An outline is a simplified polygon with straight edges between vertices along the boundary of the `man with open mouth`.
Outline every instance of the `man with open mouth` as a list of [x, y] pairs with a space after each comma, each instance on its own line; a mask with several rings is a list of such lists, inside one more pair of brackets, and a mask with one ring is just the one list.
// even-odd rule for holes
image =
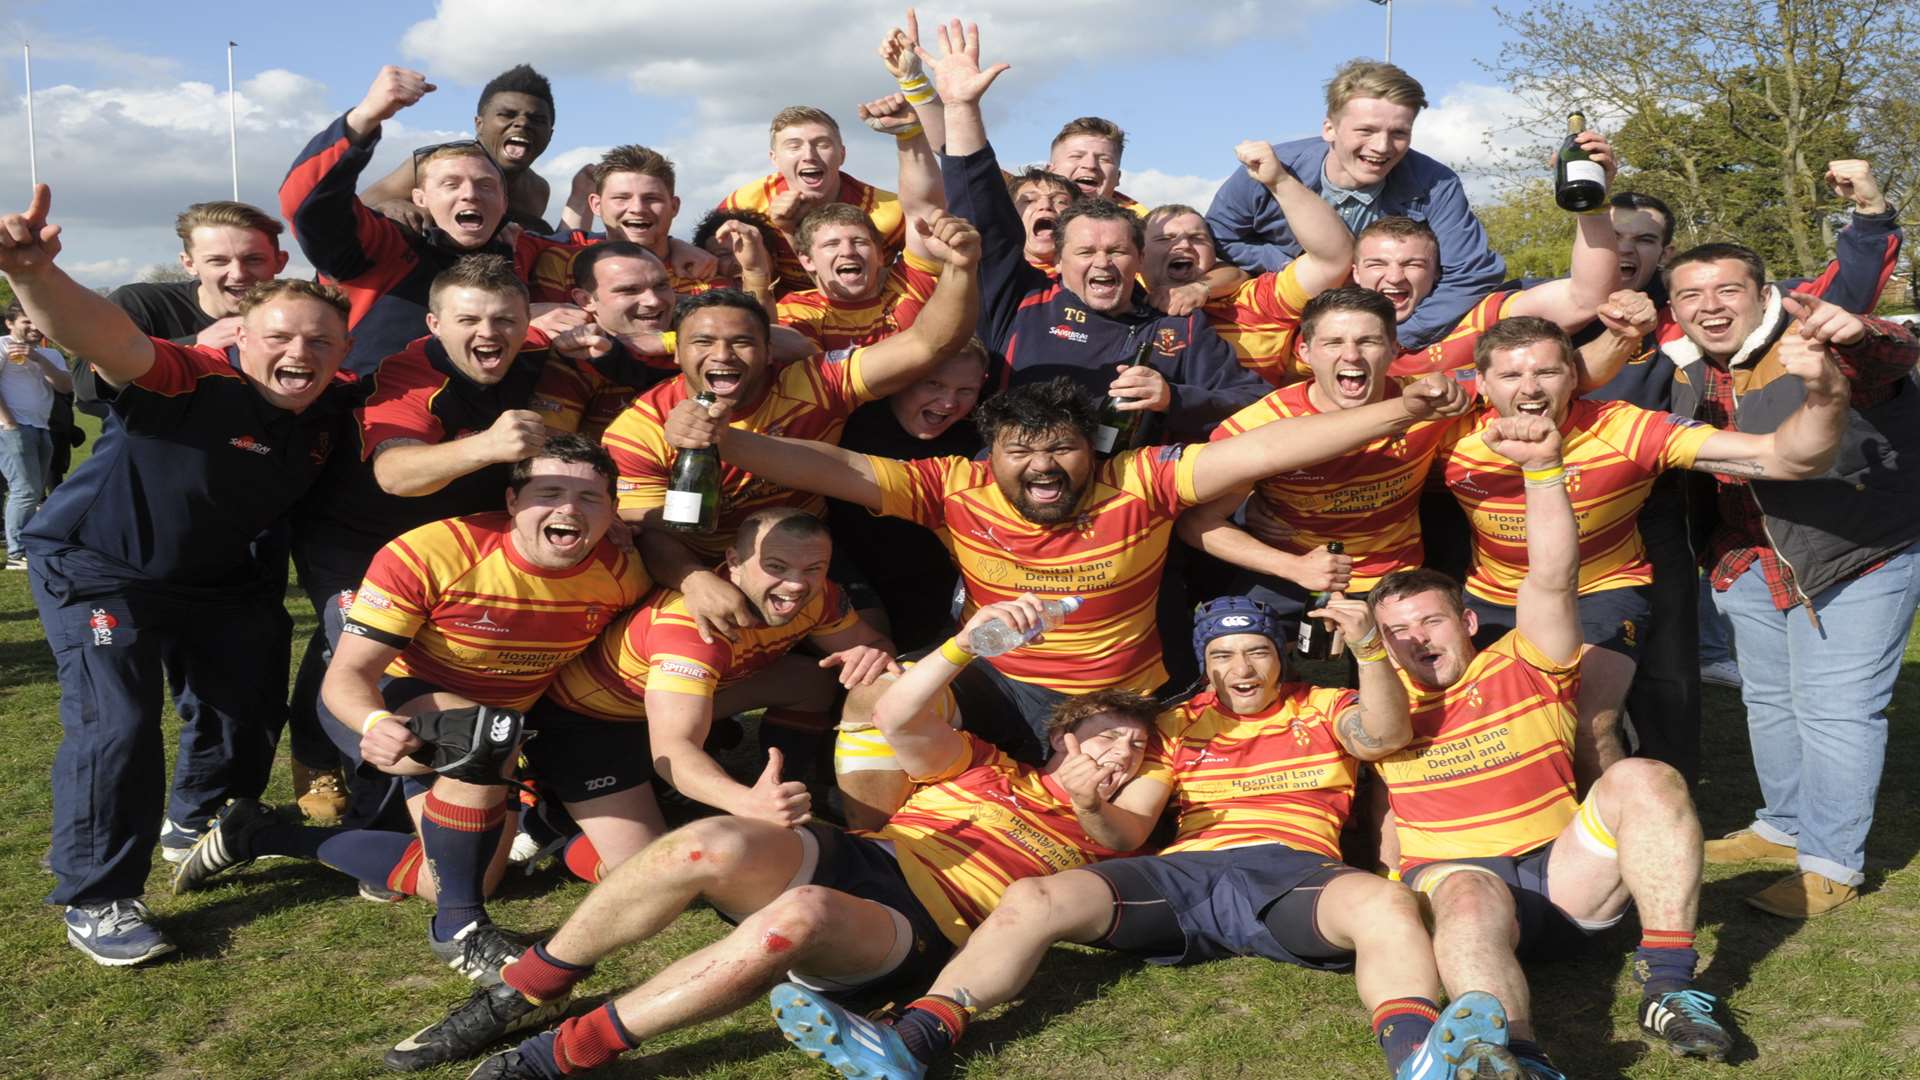
[[[1152, 693], [1168, 680], [1154, 613], [1173, 522], [1182, 512], [1268, 475], [1325, 460], [1434, 416], [1464, 412], [1468, 401], [1455, 383], [1433, 376], [1388, 402], [1272, 424], [1217, 443], [1147, 447], [1096, 461], [1091, 447], [1097, 416], [1091, 401], [1067, 378], [1017, 386], [980, 405], [975, 420], [991, 452], [985, 461], [948, 457], [904, 462], [858, 454], [827, 443], [775, 438], [710, 421], [688, 439], [718, 439], [723, 459], [783, 486], [820, 493], [934, 530], [960, 566], [970, 611], [1021, 592], [1080, 596], [1084, 605], [1041, 643], [970, 667], [954, 686], [961, 722], [1024, 761], [1044, 759], [1046, 717], [1052, 707], [1072, 692], [1113, 688]], [[869, 720], [875, 694], [855, 692], [844, 715]]]
[[[553, 232], [544, 219], [551, 193], [549, 183], [531, 168], [549, 146], [555, 126], [555, 110], [550, 81], [527, 64], [520, 64], [494, 77], [482, 88], [473, 123], [476, 139], [499, 168], [506, 186], [507, 220], [539, 235]], [[365, 189], [359, 197], [367, 205], [422, 231], [433, 222], [412, 201], [411, 192], [421, 186], [415, 162], [409, 161]]]
[[[665, 836], [612, 872], [549, 938], [528, 948], [502, 971], [502, 985], [477, 991], [438, 1021], [403, 1041], [386, 1059], [391, 1068], [414, 1069], [473, 1056], [510, 1036], [534, 1033], [484, 1061], [470, 1075], [491, 1080], [548, 1080], [605, 1066], [659, 1036], [747, 1006], [784, 978], [833, 992], [873, 994], [895, 987], [917, 987], [979, 925], [1014, 881], [1066, 870], [1118, 854], [1103, 838], [1137, 771], [1165, 778], [1165, 766], [1148, 760], [1155, 705], [1136, 693], [1106, 692], [1075, 696], [1049, 718], [1049, 758], [1037, 769], [948, 726], [931, 714], [945, 687], [973, 658], [958, 637], [893, 682], [879, 720], [923, 785], [889, 822], [871, 832], [846, 831], [814, 821], [791, 827], [753, 816], [710, 816]], [[617, 950], [657, 937], [696, 901], [704, 901], [735, 927], [726, 937], [685, 955], [603, 1005], [564, 1020], [571, 991]], [[1029, 595], [981, 609], [968, 629], [993, 618], [1024, 627], [1040, 616], [1039, 598]]]
[[[1234, 353], [1198, 313], [1173, 316], [1151, 307], [1137, 284], [1146, 236], [1139, 216], [1109, 199], [1081, 198], [1057, 219], [1058, 274], [1051, 277], [1030, 265], [1023, 253], [1027, 232], [987, 138], [979, 101], [1006, 65], [981, 66], [977, 28], [955, 22], [939, 31], [941, 51], [933, 72], [943, 107], [946, 148], [940, 160], [948, 209], [976, 223], [990, 238], [981, 270], [983, 303], [979, 337], [1009, 363], [1011, 385], [1068, 376], [1087, 393], [1123, 399], [1122, 410], [1150, 412], [1166, 441], [1203, 440], [1217, 422], [1260, 397], [1265, 384], [1239, 365]], [[1133, 363], [1145, 344], [1151, 363]]]
[[[1459, 177], [1447, 166], [1409, 147], [1413, 123], [1428, 102], [1421, 84], [1396, 65], [1357, 59], [1339, 67], [1326, 87], [1327, 114], [1321, 135], [1274, 145], [1276, 160], [1336, 209], [1353, 234], [1384, 216], [1409, 216], [1425, 221], [1437, 236], [1436, 286], [1421, 306], [1404, 319], [1399, 335], [1405, 345], [1419, 348], [1439, 339], [1505, 277], [1505, 262], [1489, 248], [1487, 236], [1470, 208]], [[1206, 215], [1224, 258], [1252, 274], [1281, 269], [1304, 250], [1281, 207], [1264, 184], [1242, 169], [1227, 177]]]
[[[1483, 625], [1455, 578], [1429, 568], [1401, 569], [1379, 582], [1369, 599], [1388, 654], [1408, 687], [1413, 740], [1374, 764], [1388, 791], [1399, 834], [1398, 872], [1430, 907], [1438, 974], [1450, 991], [1477, 988], [1497, 996], [1507, 1015], [1507, 1045], [1529, 1080], [1565, 1080], [1535, 1040], [1528, 989], [1519, 958], [1552, 959], [1576, 953], [1581, 942], [1619, 923], [1631, 905], [1643, 930], [1630, 967], [1641, 987], [1638, 1024], [1643, 1037], [1683, 1056], [1722, 1060], [1734, 1044], [1716, 996], [1695, 986], [1695, 933], [1701, 877], [1700, 828], [1684, 779], [1664, 763], [1640, 758], [1615, 761], [1583, 795], [1576, 786], [1576, 758], [1592, 733], [1579, 722], [1576, 698], [1582, 690], [1584, 544], [1576, 518], [1587, 490], [1571, 448], [1584, 434], [1547, 415], [1504, 409], [1468, 441], [1513, 470], [1517, 484], [1506, 512], [1527, 524], [1510, 564], [1516, 577], [1513, 621], [1482, 649], [1474, 638]], [[1523, 335], [1554, 343], [1556, 367], [1568, 363], [1557, 329], [1535, 318], [1504, 322], [1486, 340], [1496, 356], [1492, 386], [1501, 388]]]
[[[1782, 412], [1778, 427], [1764, 435], [1724, 429], [1679, 415], [1642, 409], [1627, 403], [1576, 399], [1577, 367], [1566, 333], [1547, 320], [1524, 316], [1504, 319], [1479, 338], [1475, 358], [1486, 408], [1473, 432], [1457, 440], [1440, 461], [1441, 477], [1469, 519], [1475, 553], [1465, 602], [1476, 614], [1482, 635], [1495, 636], [1514, 625], [1514, 607], [1527, 556], [1528, 525], [1522, 469], [1488, 446], [1482, 434], [1497, 417], [1536, 416], [1550, 420], [1563, 435], [1568, 492], [1579, 520], [1579, 605], [1584, 637], [1578, 704], [1583, 736], [1576, 743], [1575, 762], [1582, 791], [1623, 754], [1619, 735], [1620, 709], [1640, 653], [1640, 629], [1648, 615], [1651, 568], [1635, 522], [1655, 478], [1668, 468], [1779, 481], [1819, 477], [1833, 461], [1848, 417], [1848, 381], [1820, 348], [1783, 349], [1781, 363], [1806, 386], [1805, 400]], [[1794, 310], [1820, 316], [1839, 309], [1809, 297], [1787, 301]], [[1730, 335], [1735, 321], [1723, 304], [1713, 312], [1726, 318], [1711, 331]], [[1743, 324], [1749, 328], [1760, 319], [1757, 307]]]
[[337, 742], [359, 770], [397, 778], [405, 790], [412, 831], [311, 828], [282, 824], [256, 799], [232, 801], [173, 874], [175, 894], [195, 890], [223, 871], [267, 854], [313, 859], [396, 893], [419, 895], [435, 904], [427, 938], [433, 956], [475, 981], [497, 983], [499, 968], [525, 946], [491, 924], [484, 899], [501, 878], [514, 829], [508, 782], [515, 756], [506, 753], [497, 780], [439, 775], [417, 756], [431, 749], [419, 733], [438, 723], [477, 722], [476, 706], [524, 714], [540, 697], [562, 666], [589, 647], [613, 615], [638, 601], [651, 585], [637, 556], [612, 542], [615, 469], [603, 449], [575, 434], [541, 440], [505, 477], [505, 510], [447, 518], [409, 530], [376, 553], [355, 593], [323, 685], [323, 698]]
[[[295, 708], [316, 708], [325, 669], [358, 586], [375, 554], [390, 540], [420, 525], [495, 507], [513, 464], [537, 449], [549, 432], [579, 425], [578, 401], [569, 408], [545, 402], [566, 397], [576, 384], [576, 360], [555, 349], [545, 335], [529, 329], [527, 289], [503, 255], [472, 255], [458, 260], [437, 276], [428, 293], [432, 333], [383, 359], [361, 386], [363, 399], [344, 445], [293, 515], [293, 554], [302, 587], [313, 605], [318, 621], [294, 687]], [[349, 777], [352, 796], [346, 823], [364, 826], [398, 790], [388, 779], [363, 773]], [[321, 728], [339, 744], [345, 739], [338, 724], [327, 721]]]
[[872, 186], [842, 171], [847, 152], [838, 124], [826, 111], [806, 106], [792, 106], [779, 111], [771, 120], [769, 157], [775, 172], [737, 188], [718, 205], [720, 210], [751, 210], [764, 214], [780, 233], [774, 253], [777, 293], [808, 289], [812, 283], [792, 237], [808, 213], [829, 203], [845, 203], [867, 214], [889, 257], [902, 250], [907, 223], [895, 193]]
[[938, 264], [917, 251], [917, 230], [903, 253], [889, 261], [881, 238], [866, 213], [843, 203], [834, 203], [809, 212], [793, 235], [800, 261], [810, 277], [813, 287], [787, 293], [778, 303], [776, 320], [806, 337], [820, 353], [837, 354], [861, 346], [874, 344], [912, 324], [937, 281]]
[[462, 140], [419, 149], [413, 154], [411, 202], [426, 215], [424, 227], [417, 231], [365, 206], [352, 191], [381, 137], [381, 124], [436, 89], [420, 72], [388, 66], [377, 75], [362, 101], [313, 138], [296, 159], [280, 189], [280, 206], [308, 260], [325, 278], [337, 284], [351, 298], [354, 340], [346, 368], [361, 377], [425, 332], [428, 291], [435, 276], [465, 254], [507, 255], [521, 278], [528, 279], [543, 256], [566, 247], [522, 228], [505, 229], [508, 207], [507, 173], [482, 140]]
[[1177, 834], [1159, 854], [1113, 859], [1015, 883], [921, 995], [887, 1026], [865, 1022], [816, 989], [798, 981], [774, 989], [775, 1016], [788, 1040], [849, 1077], [917, 1080], [954, 1051], [972, 1016], [1018, 996], [1053, 943], [1070, 940], [1172, 966], [1253, 955], [1314, 970], [1357, 970], [1359, 993], [1395, 1080], [1453, 1080], [1458, 1076], [1514, 1076], [1501, 1005], [1492, 995], [1459, 989], [1443, 1011], [1440, 979], [1416, 897], [1398, 884], [1340, 863], [1339, 825], [1348, 815], [1360, 764], [1398, 751], [1410, 738], [1407, 691], [1389, 662], [1364, 602], [1338, 598], [1326, 610], [1370, 649], [1358, 690], [1317, 688], [1286, 676], [1286, 622], [1270, 607], [1232, 595], [1205, 603], [1196, 615], [1192, 641], [1207, 675], [1208, 689], [1160, 715], [1154, 754], [1171, 772], [1145, 771], [1108, 804], [1088, 801], [1114, 835], [1094, 834], [1119, 851], [1139, 848], [1171, 802], [1178, 814]]
[[271, 718], [285, 708], [275, 664], [285, 664], [283, 573], [256, 558], [255, 543], [315, 481], [336, 445], [348, 401], [334, 378], [348, 349], [346, 299], [334, 288], [303, 281], [260, 282], [242, 301], [232, 350], [180, 345], [142, 333], [118, 306], [76, 282], [57, 266], [60, 227], [47, 224], [50, 192], [40, 185], [27, 211], [0, 218], [0, 267], [36, 328], [90, 360], [112, 413], [91, 456], [41, 507], [24, 532], [29, 582], [60, 671], [63, 736], [53, 769], [53, 902], [64, 905], [69, 942], [109, 967], [135, 965], [175, 951], [139, 901], [161, 830], [166, 789], [160, 699], [170, 680], [219, 716], [212, 727], [236, 738], [223, 773], [209, 778], [221, 790], [257, 793], [265, 788], [273, 754]]

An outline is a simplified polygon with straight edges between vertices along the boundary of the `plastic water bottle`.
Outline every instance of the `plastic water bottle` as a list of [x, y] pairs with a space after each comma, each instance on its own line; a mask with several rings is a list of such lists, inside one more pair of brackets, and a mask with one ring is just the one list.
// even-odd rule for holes
[[1081, 607], [1083, 600], [1075, 595], [1059, 599], [1043, 601], [1042, 621], [1023, 634], [1017, 631], [997, 617], [975, 628], [968, 636], [969, 649], [978, 657], [991, 657], [1010, 652], [1060, 624], [1069, 615]]

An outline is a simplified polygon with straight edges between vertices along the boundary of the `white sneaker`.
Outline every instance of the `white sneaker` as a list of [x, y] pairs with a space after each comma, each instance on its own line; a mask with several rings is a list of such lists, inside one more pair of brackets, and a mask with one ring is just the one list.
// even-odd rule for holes
[[1736, 663], [1730, 659], [1701, 665], [1700, 670], [1701, 683], [1736, 690], [1742, 689], [1742, 680]]

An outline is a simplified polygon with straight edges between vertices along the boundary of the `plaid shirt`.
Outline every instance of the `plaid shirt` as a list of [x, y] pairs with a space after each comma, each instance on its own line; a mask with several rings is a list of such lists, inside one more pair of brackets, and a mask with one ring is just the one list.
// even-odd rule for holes
[[[1716, 474], [1719, 521], [1709, 543], [1708, 558], [1714, 590], [1725, 592], [1742, 573], [1758, 563], [1776, 609], [1788, 610], [1802, 601], [1791, 570], [1775, 551], [1764, 529], [1764, 516], [1745, 478]], [[1869, 333], [1855, 345], [1836, 347], [1830, 352], [1839, 369], [1850, 381], [1850, 403], [1854, 410], [1869, 407], [1888, 400], [1896, 383], [1911, 372], [1920, 356], [1920, 346], [1907, 327], [1883, 320], [1864, 317]], [[1699, 419], [1721, 428], [1733, 429], [1737, 392], [1747, 387], [1752, 368], [1744, 366], [1733, 372], [1705, 355], [1700, 368], [1704, 381]]]

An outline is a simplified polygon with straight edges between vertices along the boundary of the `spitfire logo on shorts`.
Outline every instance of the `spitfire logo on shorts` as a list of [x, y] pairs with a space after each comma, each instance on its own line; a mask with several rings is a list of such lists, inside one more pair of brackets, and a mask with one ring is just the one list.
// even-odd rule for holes
[[697, 664], [685, 661], [673, 659], [666, 659], [658, 663], [660, 670], [665, 673], [691, 679], [701, 680], [708, 677], [708, 672]]
[[93, 608], [90, 612], [88, 625], [92, 632], [93, 644], [97, 646], [110, 646], [113, 642], [113, 630], [118, 624], [117, 619], [103, 608]]
[[343, 590], [343, 595], [353, 597], [349, 602], [355, 602], [362, 603], [371, 608], [384, 610], [392, 608], [392, 601], [384, 592], [372, 586], [363, 584], [356, 594]]

